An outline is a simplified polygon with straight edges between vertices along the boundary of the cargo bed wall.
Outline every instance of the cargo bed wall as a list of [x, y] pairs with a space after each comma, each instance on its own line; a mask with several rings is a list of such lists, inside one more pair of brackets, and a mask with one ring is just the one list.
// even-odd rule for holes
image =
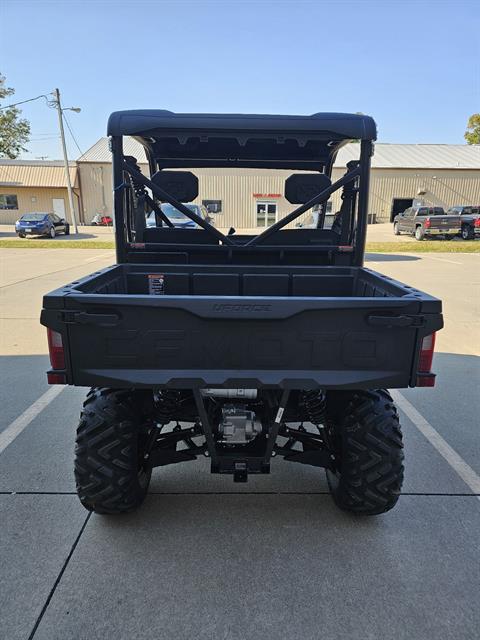
[[298, 297], [400, 297], [412, 293], [413, 289], [365, 269], [345, 267], [300, 267], [287, 269], [283, 267], [253, 267], [188, 265], [122, 265], [72, 284], [75, 291], [79, 292], [100, 294], [153, 295], [223, 296]]
[[[144, 287], [151, 270], [145, 265], [133, 268], [129, 265], [110, 268], [46, 296], [42, 322], [62, 333], [67, 349], [67, 378], [69, 383], [88, 386], [133, 387], [177, 386], [186, 388], [209, 385], [256, 387], [278, 385], [304, 389], [318, 386], [330, 388], [406, 387], [415, 380], [416, 362], [422, 337], [442, 327], [440, 301], [368, 270], [351, 268], [297, 268], [283, 274], [273, 267], [266, 270], [252, 268], [250, 273], [240, 273], [233, 268], [221, 274], [217, 268], [192, 266], [179, 274], [179, 281], [172, 277], [177, 293], [183, 285], [185, 293], [152, 295], [145, 294]], [[252, 283], [267, 292], [261, 297], [250, 294]], [[176, 273], [166, 269], [162, 273], [166, 281]], [[271, 295], [275, 287], [289, 293]]]

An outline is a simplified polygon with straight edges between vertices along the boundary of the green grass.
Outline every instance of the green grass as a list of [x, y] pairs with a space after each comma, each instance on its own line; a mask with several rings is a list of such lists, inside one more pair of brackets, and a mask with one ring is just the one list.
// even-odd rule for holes
[[[368, 242], [365, 250], [370, 253], [472, 253], [480, 253], [480, 241], [449, 241], [436, 240], [432, 241], [378, 242]], [[113, 241], [89, 240], [31, 240], [23, 239], [0, 240], [0, 248], [15, 249], [21, 248], [34, 249], [44, 248], [53, 249], [114, 249], [115, 245]]]
[[458, 241], [454, 240], [450, 241], [435, 240], [431, 241], [425, 241], [387, 242], [367, 242], [366, 248], [366, 252], [375, 253], [480, 253], [480, 242], [475, 240], [469, 241]]
[[114, 249], [115, 245], [113, 241], [79, 240], [40, 240], [30, 240], [24, 239], [2, 240], [0, 238], [0, 248], [13, 248], [40, 249], [46, 248], [51, 249]]

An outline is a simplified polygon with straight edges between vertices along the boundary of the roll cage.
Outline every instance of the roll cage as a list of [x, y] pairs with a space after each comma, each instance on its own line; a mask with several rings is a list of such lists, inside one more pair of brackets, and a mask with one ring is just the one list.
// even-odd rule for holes
[[[143, 240], [144, 211], [154, 211], [158, 227], [173, 227], [161, 210], [160, 202], [170, 203], [204, 230], [205, 244], [213, 243], [211, 250], [217, 261], [226, 261], [271, 251], [273, 245], [280, 261], [299, 260], [299, 256], [308, 254], [307, 264], [315, 263], [315, 256], [322, 256], [323, 263], [362, 266], [366, 237], [370, 163], [376, 132], [375, 122], [368, 115], [320, 113], [308, 116], [192, 114], [178, 114], [163, 110], [117, 111], [110, 116], [108, 127], [113, 157], [114, 217], [118, 263], [141, 260], [140, 251], [146, 259], [156, 252], [178, 253], [180, 247], [186, 251], [199, 252], [199, 246], [190, 245], [191, 235], [165, 237], [160, 244]], [[321, 188], [300, 200], [300, 205], [280, 220], [256, 236], [224, 234], [190, 210], [173, 194], [151, 179], [153, 175], [166, 169], [186, 169], [192, 167], [287, 169], [312, 172], [324, 175]], [[333, 237], [324, 238], [317, 232], [314, 245], [307, 236], [321, 230], [312, 229], [300, 234], [294, 229], [295, 237], [279, 232], [315, 205], [320, 205], [319, 228], [323, 223], [326, 202], [333, 193], [342, 188], [342, 204], [339, 214], [338, 232]], [[360, 158], [348, 163], [346, 174], [331, 184], [333, 165], [339, 149], [352, 140], [360, 141]], [[131, 136], [143, 145], [149, 163], [150, 177], [143, 176], [136, 159], [123, 153], [123, 136]]]

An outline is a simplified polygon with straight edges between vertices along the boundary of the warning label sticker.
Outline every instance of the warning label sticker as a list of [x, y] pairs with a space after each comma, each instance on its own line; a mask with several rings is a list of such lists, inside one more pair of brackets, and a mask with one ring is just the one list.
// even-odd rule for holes
[[150, 295], [164, 295], [165, 291], [164, 290], [165, 279], [164, 274], [148, 274], [148, 289]]

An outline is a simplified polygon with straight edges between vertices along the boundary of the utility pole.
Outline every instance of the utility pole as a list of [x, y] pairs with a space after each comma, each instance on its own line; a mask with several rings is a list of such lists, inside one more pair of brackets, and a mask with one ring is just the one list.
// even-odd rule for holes
[[71, 217], [74, 231], [74, 234], [78, 234], [77, 224], [75, 211], [73, 193], [70, 176], [67, 152], [65, 138], [63, 122], [63, 116], [60, 98], [60, 93], [58, 88], [56, 88], [53, 93], [58, 113], [60, 133], [63, 151], [65, 172]]

